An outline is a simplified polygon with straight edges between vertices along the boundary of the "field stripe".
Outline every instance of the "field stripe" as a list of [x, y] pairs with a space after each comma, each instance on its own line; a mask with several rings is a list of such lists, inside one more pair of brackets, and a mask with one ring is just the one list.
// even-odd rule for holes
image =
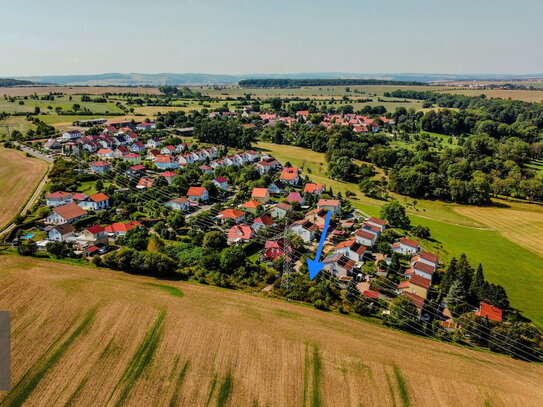
[[319, 348], [315, 345], [313, 348], [313, 377], [312, 396], [312, 400], [311, 407], [320, 407], [321, 405], [320, 383], [321, 365], [321, 361], [319, 353]]
[[398, 366], [394, 365], [393, 368], [396, 379], [398, 386], [400, 398], [402, 402], [402, 406], [405, 407], [409, 407], [410, 405], [410, 400], [408, 391], [407, 386], [404, 379], [402, 374]]
[[217, 382], [217, 374], [214, 374], [212, 379], [210, 383], [210, 388], [206, 402], [205, 406], [208, 407], [210, 404], [214, 394]]
[[222, 407], [226, 406], [231, 394], [233, 387], [233, 380], [232, 376], [229, 371], [222, 382], [220, 387], [216, 407]]
[[110, 401], [116, 389], [122, 386], [123, 388], [115, 406], [121, 406], [126, 400], [135, 383], [139, 378], [145, 369], [150, 363], [154, 355], [159, 343], [162, 330], [162, 325], [166, 313], [163, 309], [149, 330], [132, 359], [132, 360], [122, 376], [110, 398]]
[[85, 317], [77, 327], [64, 342], [52, 351], [50, 355], [40, 359], [30, 368], [2, 402], [0, 406], [5, 407], [17, 407], [23, 404], [47, 373], [49, 369], [52, 369], [58, 362], [62, 356], [79, 335], [87, 328], [95, 316], [97, 306], [86, 313]]
[[184, 365], [177, 378], [174, 391], [171, 398], [169, 403], [169, 407], [175, 407], [179, 394], [180, 390], [182, 386], [187, 372], [189, 367], [190, 363], [188, 360]]

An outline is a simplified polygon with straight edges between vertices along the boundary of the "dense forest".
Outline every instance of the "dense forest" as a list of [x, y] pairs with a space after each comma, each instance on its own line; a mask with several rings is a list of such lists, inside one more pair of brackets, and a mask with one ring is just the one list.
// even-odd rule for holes
[[427, 83], [412, 81], [383, 80], [377, 79], [273, 79], [248, 79], [239, 81], [239, 86], [246, 88], [296, 88], [306, 86], [344, 86], [367, 85], [413, 85], [424, 86], [428, 85]]

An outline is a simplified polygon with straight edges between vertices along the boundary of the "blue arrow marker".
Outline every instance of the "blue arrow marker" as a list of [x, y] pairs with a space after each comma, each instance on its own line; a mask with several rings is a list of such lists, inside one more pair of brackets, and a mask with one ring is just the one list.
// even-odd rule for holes
[[326, 218], [316, 255], [314, 260], [307, 259], [307, 263], [309, 270], [310, 280], [314, 279], [319, 272], [321, 271], [324, 266], [324, 263], [320, 262], [320, 259], [324, 243], [329, 225], [332, 214], [330, 210], [327, 214]]

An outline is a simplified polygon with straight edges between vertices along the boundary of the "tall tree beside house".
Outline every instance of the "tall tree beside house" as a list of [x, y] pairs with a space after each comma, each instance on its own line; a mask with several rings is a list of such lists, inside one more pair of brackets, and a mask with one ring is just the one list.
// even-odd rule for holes
[[419, 319], [418, 310], [414, 303], [410, 299], [402, 295], [391, 301], [390, 314], [385, 320], [385, 324], [402, 330], [414, 332], [418, 330], [419, 324]]
[[485, 282], [482, 264], [479, 264], [477, 269], [470, 284], [468, 293], [471, 301], [476, 302], [483, 298], [482, 294], [484, 293], [485, 286]]
[[457, 266], [457, 277], [461, 282], [466, 293], [471, 284], [473, 278], [474, 272], [473, 267], [468, 263], [467, 256], [463, 253], [460, 257]]
[[95, 188], [98, 192], [102, 192], [102, 191], [104, 187], [103, 183], [101, 179], [98, 179], [95, 184]]
[[471, 311], [470, 313], [466, 313], [460, 316], [459, 324], [460, 324], [462, 334], [466, 337], [473, 343], [478, 346], [487, 346], [490, 333], [490, 324], [488, 319], [474, 315]]
[[443, 276], [440, 286], [443, 293], [448, 293], [449, 290], [452, 284], [457, 278], [457, 260], [454, 256], [450, 262]]
[[401, 275], [402, 269], [402, 267], [399, 256], [396, 252], [393, 252], [391, 257], [391, 261], [389, 265], [388, 265], [386, 269], [388, 274], [391, 274], [395, 276]]
[[464, 312], [467, 311], [466, 308], [467, 293], [461, 280], [457, 279], [452, 284], [447, 295], [446, 300], [448, 306], [452, 313], [456, 316], [460, 315]]

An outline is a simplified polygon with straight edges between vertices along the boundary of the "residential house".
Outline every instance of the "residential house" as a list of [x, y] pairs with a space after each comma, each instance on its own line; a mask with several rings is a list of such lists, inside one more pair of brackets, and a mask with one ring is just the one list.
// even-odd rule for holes
[[166, 171], [159, 174], [159, 175], [165, 178], [169, 185], [170, 185], [173, 183], [174, 179], [178, 174], [174, 173], [176, 172], [168, 171]]
[[113, 159], [114, 157], [114, 151], [109, 148], [102, 148], [98, 150], [97, 155], [102, 159]]
[[337, 253], [342, 254], [346, 256], [356, 262], [362, 262], [365, 254], [368, 250], [365, 246], [359, 243], [353, 238], [349, 239], [349, 240], [339, 243], [333, 253], [339, 254]]
[[357, 242], [367, 247], [371, 247], [375, 245], [377, 238], [378, 237], [374, 234], [369, 232], [362, 229], [358, 229], [358, 230], [354, 232], [356, 241]]
[[155, 181], [155, 179], [146, 177], [142, 177], [138, 182], [138, 183], [136, 186], [137, 189], [148, 189], [152, 187]]
[[138, 164], [128, 168], [125, 172], [126, 177], [140, 177], [144, 175], [145, 173], [145, 166], [142, 164]]
[[260, 229], [264, 227], [276, 226], [277, 225], [273, 219], [269, 214], [266, 214], [259, 217], [255, 218], [252, 225], [251, 226], [255, 232]]
[[412, 275], [410, 279], [399, 283], [398, 288], [400, 292], [408, 292], [419, 296], [426, 299], [428, 294], [429, 289], [431, 284], [431, 281], [425, 278], [418, 275]]
[[207, 201], [209, 198], [209, 194], [207, 190], [203, 187], [190, 187], [187, 193], [187, 195], [190, 200], [197, 201]]
[[216, 177], [212, 182], [220, 189], [226, 191], [228, 190], [228, 182], [226, 178], [222, 177]]
[[165, 206], [172, 208], [174, 210], [176, 210], [189, 211], [190, 207], [190, 202], [188, 198], [183, 197], [179, 197], [171, 200], [169, 202], [165, 203]]
[[319, 195], [324, 191], [324, 188], [322, 184], [308, 183], [306, 184], [305, 184], [303, 192], [306, 193], [312, 194]]
[[65, 224], [60, 224], [53, 227], [49, 230], [48, 235], [48, 240], [58, 242], [64, 242], [69, 238], [75, 236], [75, 230], [74, 226], [69, 223], [63, 223]]
[[93, 225], [95, 226], [88, 227], [82, 231], [80, 236], [87, 242], [87, 245], [108, 245], [108, 234], [105, 228], [99, 225]]
[[90, 170], [95, 173], [104, 173], [111, 169], [112, 165], [109, 163], [102, 161], [96, 161], [98, 162], [93, 162], [89, 163]]
[[421, 249], [411, 260], [411, 264], [412, 266], [417, 262], [423, 263], [428, 265], [434, 268], [434, 270], [437, 269], [439, 263], [438, 256], [435, 255], [422, 250]]
[[278, 181], [274, 181], [268, 188], [269, 193], [272, 194], [281, 194], [283, 193], [285, 188], [283, 183], [281, 181], [277, 180]]
[[72, 203], [72, 198], [73, 194], [68, 192], [61, 191], [57, 191], [55, 192], [50, 194], [46, 196], [46, 205], [49, 207], [55, 207]]
[[382, 233], [386, 228], [386, 221], [382, 219], [374, 217], [369, 217], [364, 223], [380, 229], [380, 233]]
[[99, 211], [104, 210], [109, 208], [109, 197], [103, 193], [96, 193], [96, 194], [89, 196], [85, 199], [80, 201], [78, 204], [80, 207], [86, 210]]
[[414, 275], [418, 275], [427, 279], [431, 281], [433, 277], [435, 271], [435, 267], [429, 265], [425, 263], [419, 262], [415, 262], [411, 268], [407, 269], [404, 274], [406, 278], [410, 278]]
[[270, 213], [273, 218], [283, 218], [292, 210], [292, 206], [288, 204], [283, 202], [280, 202], [274, 206]]
[[331, 199], [320, 199], [317, 204], [317, 208], [325, 209], [325, 210], [333, 212], [334, 214], [338, 214], [340, 212], [341, 208], [341, 203], [339, 200]]
[[163, 146], [160, 151], [161, 154], [166, 155], [173, 155], [177, 152], [176, 147], [171, 145], [166, 145], [168, 146]]
[[202, 172], [203, 173], [207, 175], [212, 175], [213, 173], [213, 168], [207, 165], [200, 165], [199, 168]]
[[236, 223], [238, 224], [244, 222], [246, 217], [246, 213], [243, 211], [236, 209], [226, 209], [222, 211], [217, 215], [217, 219], [218, 219], [223, 222], [227, 220], [232, 220]]
[[160, 147], [162, 143], [160, 139], [158, 138], [152, 138], [147, 141], [146, 146], [149, 148], [156, 148]]
[[267, 188], [254, 188], [251, 195], [251, 199], [258, 201], [264, 204], [268, 202], [270, 198], [269, 193]]
[[420, 318], [424, 306], [425, 305], [426, 299], [414, 293], [413, 293], [405, 291], [401, 294], [412, 301], [411, 302], [416, 306]]
[[340, 253], [336, 254], [332, 254], [328, 256], [322, 261], [324, 264], [324, 270], [328, 271], [332, 275], [336, 277], [345, 277], [350, 275], [355, 265], [355, 261]]
[[291, 192], [287, 195], [286, 200], [287, 201], [292, 204], [292, 203], [296, 203], [296, 202], [302, 205], [305, 203], [305, 198], [298, 192], [292, 191], [294, 192]]
[[392, 244], [392, 251], [404, 255], [415, 255], [420, 249], [419, 243], [413, 240], [403, 237], [399, 241]]
[[114, 223], [105, 227], [105, 231], [109, 234], [108, 235], [115, 238], [119, 236], [123, 236], [130, 230], [137, 227], [142, 226], [140, 222], [136, 221], [129, 221], [131, 222], [119, 223]]
[[161, 155], [160, 151], [157, 149], [152, 149], [148, 150], [145, 159], [147, 160], [154, 161], [158, 158], [157, 157]]
[[300, 236], [305, 243], [308, 243], [314, 239], [317, 231], [319, 227], [306, 219], [302, 219], [295, 222], [290, 225], [289, 229], [296, 235]]
[[120, 146], [119, 148], [118, 146], [114, 152], [114, 158], [122, 158], [129, 153], [129, 149], [128, 148], [124, 146]]
[[59, 206], [53, 208], [53, 213], [46, 218], [46, 223], [57, 224], [71, 223], [83, 218], [87, 217], [87, 212], [75, 203], [70, 203], [65, 205]]
[[252, 213], [256, 213], [258, 209], [258, 208], [262, 206], [262, 203], [258, 201], [252, 200], [250, 200], [238, 206], [241, 208]]
[[246, 225], [233, 225], [228, 232], [228, 236], [227, 240], [228, 244], [236, 244], [245, 243], [249, 241], [253, 235], [253, 229]]
[[160, 169], [175, 169], [179, 168], [179, 162], [175, 160], [174, 156], [168, 155], [158, 155], [155, 160], [154, 162], [156, 166]]
[[74, 140], [81, 138], [82, 135], [80, 131], [76, 130], [68, 130], [70, 131], [65, 131], [61, 136], [62, 139], [67, 141]]
[[49, 151], [57, 150], [61, 148], [62, 146], [62, 144], [55, 139], [53, 138], [49, 139], [44, 143], [44, 144], [43, 148]]
[[287, 184], [294, 185], [298, 184], [300, 179], [299, 175], [299, 171], [298, 168], [292, 167], [285, 167], [281, 172], [279, 179], [282, 183]]
[[307, 212], [304, 218], [319, 226], [320, 227], [324, 225], [325, 223], [328, 212], [326, 210], [317, 208]]
[[143, 142], [139, 141], [137, 141], [130, 145], [130, 151], [135, 153], [139, 153], [146, 150], [146, 146]]
[[264, 257], [269, 260], [274, 260], [279, 257], [285, 255], [284, 248], [284, 239], [280, 239], [278, 240], [269, 240], [265, 242], [264, 253]]
[[474, 314], [480, 317], [486, 318], [491, 321], [498, 322], [502, 322], [502, 317], [503, 311], [499, 308], [493, 306], [493, 305], [483, 302], [481, 302], [478, 311]]
[[136, 133], [132, 132], [129, 132], [124, 135], [125, 141], [129, 144], [136, 143], [134, 142], [138, 141], [138, 137]]
[[142, 160], [142, 158], [139, 154], [135, 153], [128, 153], [122, 157], [123, 161], [130, 162], [128, 163], [135, 164], [140, 164]]
[[136, 129], [142, 131], [146, 131], [154, 129], [156, 127], [156, 123], [152, 122], [143, 122], [136, 125]]

